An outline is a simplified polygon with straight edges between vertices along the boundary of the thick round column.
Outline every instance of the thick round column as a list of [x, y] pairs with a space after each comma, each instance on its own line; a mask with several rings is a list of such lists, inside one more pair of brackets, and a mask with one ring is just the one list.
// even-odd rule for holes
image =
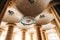
[[15, 24], [8, 24], [8, 30], [6, 38], [6, 40], [12, 40], [13, 32]]
[[0, 37], [2, 35], [2, 31], [0, 29]]
[[3, 34], [1, 33], [5, 30], [2, 28], [0, 28], [0, 36]]
[[38, 40], [42, 40], [41, 31], [40, 32], [40, 27], [36, 27], [37, 39]]
[[0, 30], [0, 37], [2, 33]]
[[30, 39], [33, 40], [33, 33], [30, 33]]
[[42, 30], [43, 38], [45, 40], [46, 40], [45, 31], [46, 30]]
[[22, 29], [22, 40], [25, 40], [26, 34], [26, 30], [24, 29]]

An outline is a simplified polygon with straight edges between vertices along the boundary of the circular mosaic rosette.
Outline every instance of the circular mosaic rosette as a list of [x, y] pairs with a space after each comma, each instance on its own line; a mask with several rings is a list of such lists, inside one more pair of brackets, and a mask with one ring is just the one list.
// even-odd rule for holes
[[31, 25], [35, 23], [35, 19], [32, 17], [23, 17], [21, 20], [21, 24], [26, 25]]

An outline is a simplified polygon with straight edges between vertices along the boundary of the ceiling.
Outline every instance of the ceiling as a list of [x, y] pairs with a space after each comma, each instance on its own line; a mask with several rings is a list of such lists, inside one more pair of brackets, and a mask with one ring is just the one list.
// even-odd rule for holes
[[[19, 23], [21, 19], [23, 16], [24, 15], [20, 13], [17, 9], [18, 8], [12, 7], [7, 7], [7, 9], [3, 18], [2, 21], [10, 23]], [[10, 10], [10, 14], [9, 12]], [[12, 12], [13, 12], [13, 13], [12, 14]]]
[[[14, 1], [14, 2], [17, 1], [16, 2], [16, 6], [19, 11], [26, 16], [30, 16], [34, 17], [39, 14], [45, 9], [48, 4], [52, 4], [50, 5], [56, 4], [54, 3], [60, 4], [60, 0], [47, 0], [49, 1], [45, 0], [46, 1], [42, 0], [31, 0], [33, 1], [29, 0], [15, 0], [15, 1], [14, 0], [11, 1]], [[0, 0], [1, 1], [0, 4], [1, 4], [0, 9], [0, 14], [6, 2], [6, 0]], [[3, 6], [2, 4], [3, 2]], [[1, 8], [1, 6], [2, 6], [2, 7]]]
[[25, 15], [23, 16], [30, 16], [35, 17], [43, 11], [47, 6], [49, 4], [50, 0], [44, 0], [46, 1], [42, 0], [16, 0], [16, 6], [19, 11], [23, 14]]
[[29, 0], [16, 0], [16, 6], [19, 11], [23, 14], [25, 15], [23, 16], [30, 16], [35, 17], [42, 12], [43, 12], [43, 11], [49, 4], [54, 5], [60, 4], [60, 0], [44, 0], [46, 1], [42, 0], [31, 0], [33, 1]]
[[[16, 0], [16, 4], [15, 7], [14, 7], [9, 8], [8, 6], [4, 16], [2, 21], [8, 22], [11, 23], [12, 22], [13, 23], [17, 23], [18, 22], [19, 23], [21, 18], [24, 16], [29, 16], [36, 17], [38, 14], [40, 17], [40, 13], [42, 13], [42, 11], [44, 11], [44, 10], [48, 4], [49, 4], [50, 0], [47, 1], [47, 0], [44, 1], [44, 0], [39, 1], [41, 0], [36, 0], [32, 3], [29, 3], [31, 2], [27, 0], [23, 0], [19, 1], [21, 0]], [[7, 14], [9, 14], [8, 11], [9, 10], [10, 10], [14, 11], [14, 15], [13, 16], [9, 15]], [[43, 18], [46, 19], [47, 19], [47, 18]], [[46, 12], [43, 12], [44, 13]], [[49, 15], [49, 17], [50, 17], [50, 16]], [[42, 19], [41, 18], [41, 20], [42, 20]], [[48, 19], [48, 20], [49, 20], [50, 19]], [[38, 21], [39, 23], [39, 20]], [[45, 23], [45, 20], [44, 21]], [[41, 23], [42, 23], [42, 22], [41, 21]], [[19, 25], [20, 27], [20, 24]]]
[[[9, 23], [11, 20], [13, 20], [13, 22], [18, 21], [19, 22], [20, 20], [23, 17], [23, 14], [24, 16], [32, 16], [32, 17], [36, 17], [38, 15], [43, 12], [46, 7], [49, 3], [55, 3], [56, 2], [57, 3], [57, 2], [60, 2], [59, 0], [49, 0], [47, 1], [47, 0], [44, 1], [44, 0], [33, 0], [32, 2], [31, 0], [16, 0], [16, 3], [15, 3], [16, 5], [15, 6], [16, 8], [10, 9], [14, 11], [15, 10], [15, 12], [14, 12], [16, 15], [11, 17], [7, 13], [6, 11], [4, 16], [4, 19], [2, 20], [7, 19], [5, 21], [7, 20], [7, 21], [10, 20]], [[57, 7], [59, 9], [60, 6], [58, 4]], [[19, 16], [19, 18], [13, 18], [16, 16], [18, 17]], [[7, 15], [9, 16], [7, 17]], [[19, 14], [17, 15], [17, 14]], [[20, 14], [19, 13], [20, 13]], [[60, 15], [60, 14], [59, 14]], [[9, 18], [10, 17], [10, 18]], [[12, 18], [12, 19], [11, 18]], [[13, 20], [14, 19], [14, 20]], [[16, 19], [16, 20], [15, 19]], [[14, 21], [15, 20], [15, 21]]]

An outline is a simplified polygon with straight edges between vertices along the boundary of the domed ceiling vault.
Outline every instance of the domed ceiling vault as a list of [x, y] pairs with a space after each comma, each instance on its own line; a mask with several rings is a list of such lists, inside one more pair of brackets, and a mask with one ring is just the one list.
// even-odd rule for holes
[[58, 0], [44, 0], [46, 1], [42, 0], [16, 0], [16, 6], [19, 11], [26, 16], [30, 16], [35, 17], [42, 12], [43, 12], [44, 8], [45, 10], [47, 6], [49, 6], [50, 3], [50, 7], [54, 5], [56, 5], [60, 3], [60, 1]]
[[26, 16], [30, 16], [35, 17], [39, 14], [46, 8], [50, 1], [51, 0], [44, 0], [46, 1], [42, 0], [16, 0], [16, 6], [19, 11]]

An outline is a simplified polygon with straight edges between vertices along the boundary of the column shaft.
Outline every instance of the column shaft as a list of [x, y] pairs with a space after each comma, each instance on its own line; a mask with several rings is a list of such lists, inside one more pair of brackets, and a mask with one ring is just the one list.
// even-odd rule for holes
[[0, 30], [0, 35], [1, 37], [2, 33]]
[[30, 34], [30, 39], [33, 40], [33, 34]]
[[38, 40], [42, 40], [41, 31], [40, 32], [40, 27], [36, 27], [36, 31]]
[[0, 28], [0, 36], [3, 34], [1, 33], [5, 30], [2, 28]]
[[10, 25], [12, 26], [9, 26], [6, 38], [6, 40], [12, 40], [12, 38], [14, 26]]
[[26, 34], [26, 30], [22, 29], [22, 40], [25, 40]]
[[45, 40], [46, 40], [45, 31], [42, 32], [44, 39]]

